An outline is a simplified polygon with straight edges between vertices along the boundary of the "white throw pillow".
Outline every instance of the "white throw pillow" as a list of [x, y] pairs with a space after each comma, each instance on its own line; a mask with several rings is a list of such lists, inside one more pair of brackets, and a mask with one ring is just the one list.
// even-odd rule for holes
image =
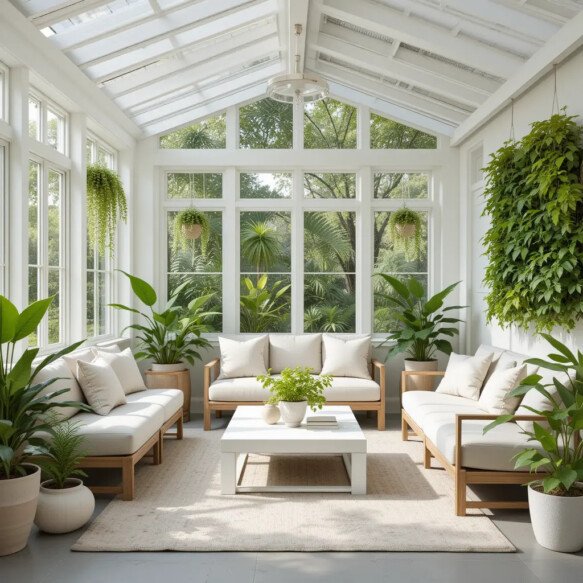
[[452, 352], [448, 363], [444, 377], [438, 386], [436, 392], [458, 396], [474, 400], [478, 400], [482, 386], [493, 356], [492, 352], [483, 356], [470, 356], [457, 354]]
[[121, 352], [120, 347], [116, 344], [111, 344], [113, 345], [103, 346], [98, 345], [91, 348], [94, 353], [97, 353], [97, 351], [108, 353], [118, 354]]
[[341, 377], [349, 377], [370, 379], [369, 362], [369, 357], [371, 338], [367, 336], [356, 338], [349, 337], [345, 338], [328, 334], [322, 334], [324, 360], [321, 372], [322, 375], [329, 375]]
[[126, 348], [124, 351], [116, 353], [108, 352], [104, 352], [100, 349], [95, 350], [96, 356], [109, 364], [113, 370], [121, 384], [126, 395], [147, 389], [134, 357], [130, 348]]
[[88, 347], [76, 351], [67, 355], [63, 356], [63, 359], [67, 364], [72, 374], [76, 379], [77, 373], [77, 365], [78, 361], [89, 362], [93, 361], [95, 358], [94, 348]]
[[247, 340], [237, 340], [219, 336], [221, 368], [219, 379], [229, 378], [252, 377], [259, 375], [266, 374], [267, 370], [265, 362], [265, 351], [268, 350], [268, 335], [254, 338]]
[[269, 367], [273, 373], [279, 373], [286, 368], [294, 368], [299, 366], [311, 368], [314, 374], [320, 374], [322, 367], [322, 334], [269, 334]]
[[114, 408], [127, 402], [125, 394], [122, 386], [111, 366], [106, 361], [101, 358], [97, 358], [94, 362], [86, 362], [80, 359], [77, 363], [77, 378], [88, 403], [93, 409], [96, 414], [102, 415], [106, 415]]
[[[530, 389], [524, 396], [520, 405], [514, 415], [537, 415], [525, 407], [527, 406], [539, 411], [548, 411], [552, 409], [553, 405], [545, 396], [535, 389]], [[543, 377], [540, 382], [542, 385], [550, 385], [554, 376], [561, 382], [566, 385], [569, 380], [568, 375], [562, 373], [546, 371], [545, 369], [544, 373], [539, 373]], [[517, 425], [524, 431], [532, 432], [534, 429], [533, 421], [516, 421]], [[553, 385], [549, 386], [544, 387], [552, 397], [560, 400], [556, 387]], [[548, 423], [544, 421], [537, 422], [544, 427], [548, 427]]]
[[490, 413], [499, 415], [506, 414], [513, 414], [519, 405], [522, 397], [509, 397], [508, 394], [511, 390], [518, 386], [522, 380], [526, 377], [527, 371], [526, 365], [522, 365], [511, 368], [496, 370], [485, 384], [479, 399], [479, 403], [482, 408]]

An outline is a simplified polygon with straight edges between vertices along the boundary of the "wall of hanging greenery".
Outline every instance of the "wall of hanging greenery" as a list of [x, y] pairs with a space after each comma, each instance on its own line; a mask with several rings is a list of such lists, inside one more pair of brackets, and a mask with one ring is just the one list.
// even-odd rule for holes
[[496, 321], [500, 326], [516, 325], [524, 329], [549, 330], [554, 326], [560, 326], [570, 331], [583, 316], [583, 186], [580, 181], [579, 169], [583, 160], [582, 141], [583, 128], [576, 123], [575, 116], [569, 116], [563, 110], [546, 120], [532, 123], [530, 133], [518, 141], [510, 141], [493, 154], [485, 169], [486, 181], [484, 215], [491, 217], [491, 225], [484, 238], [488, 262], [484, 282], [489, 289], [487, 297], [488, 321]]

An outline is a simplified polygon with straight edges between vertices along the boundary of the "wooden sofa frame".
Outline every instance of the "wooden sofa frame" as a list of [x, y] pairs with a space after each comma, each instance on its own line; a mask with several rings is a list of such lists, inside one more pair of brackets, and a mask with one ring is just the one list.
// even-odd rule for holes
[[[204, 430], [207, 431], [211, 429], [211, 412], [215, 411], [216, 416], [220, 419], [223, 411], [233, 411], [239, 406], [259, 406], [265, 404], [262, 402], [238, 401], [211, 401], [209, 398], [209, 389], [211, 384], [218, 376], [220, 368], [220, 359], [216, 358], [204, 365]], [[325, 404], [329, 405], [339, 405], [350, 406], [353, 411], [377, 412], [377, 429], [381, 431], [385, 430], [385, 400], [386, 384], [385, 365], [376, 359], [372, 359], [370, 365], [371, 376], [375, 378], [375, 370], [378, 374], [378, 381], [380, 388], [380, 401], [330, 401]]]
[[[455, 511], [457, 516], [465, 516], [468, 509], [474, 508], [499, 509], [521, 509], [528, 508], [528, 501], [490, 500], [468, 500], [466, 496], [466, 486], [474, 484], [514, 484], [523, 485], [528, 481], [529, 473], [524, 471], [500, 471], [463, 468], [462, 434], [464, 421], [473, 420], [494, 420], [499, 416], [494, 414], [456, 414], [455, 450], [455, 464], [451, 464], [432, 441], [426, 437], [422, 430], [413, 420], [401, 406], [402, 424], [402, 441], [407, 441], [410, 435], [409, 428], [422, 440], [424, 451], [424, 469], [431, 469], [431, 459], [435, 458], [454, 479], [455, 487]], [[443, 376], [445, 371], [403, 371], [401, 379], [401, 396], [407, 389], [407, 379], [412, 376]], [[534, 415], [515, 416], [516, 420], [533, 421], [542, 421], [545, 417]], [[545, 477], [541, 472], [540, 477]]]
[[[80, 468], [97, 468], [102, 469], [121, 468], [121, 483], [116, 485], [98, 486], [88, 486], [91, 491], [96, 494], [121, 494], [122, 501], [133, 501], [135, 494], [135, 466], [143, 457], [151, 457], [153, 466], [161, 464], [163, 459], [163, 441], [165, 436], [173, 436], [180, 440], [183, 436], [183, 424], [182, 407], [174, 415], [163, 424], [161, 428], [157, 431], [135, 452], [129, 455], [107, 456], [85, 456], [80, 464]], [[176, 424], [176, 431], [171, 433], [167, 430]]]

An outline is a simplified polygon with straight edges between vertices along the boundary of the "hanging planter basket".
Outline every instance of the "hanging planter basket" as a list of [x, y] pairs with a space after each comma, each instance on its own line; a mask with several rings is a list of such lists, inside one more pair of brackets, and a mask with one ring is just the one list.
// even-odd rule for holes
[[201, 237], [202, 231], [202, 226], [198, 224], [190, 225], [186, 225], [181, 225], [182, 234], [186, 240], [195, 240]]
[[402, 253], [407, 261], [417, 260], [421, 253], [421, 231], [422, 227], [421, 220], [421, 216], [419, 212], [404, 207], [391, 213], [388, 226], [389, 230], [389, 234], [395, 250]]
[[200, 239], [202, 252], [205, 253], [209, 241], [210, 233], [210, 225], [209, 220], [206, 214], [194, 208], [190, 208], [182, 211], [177, 214], [174, 220], [174, 237], [173, 246], [175, 251], [181, 250], [185, 250], [194, 243], [195, 240]]
[[417, 229], [417, 223], [406, 223], [404, 224], [396, 224], [395, 229], [397, 233], [401, 238], [405, 239], [409, 239], [415, 236]]

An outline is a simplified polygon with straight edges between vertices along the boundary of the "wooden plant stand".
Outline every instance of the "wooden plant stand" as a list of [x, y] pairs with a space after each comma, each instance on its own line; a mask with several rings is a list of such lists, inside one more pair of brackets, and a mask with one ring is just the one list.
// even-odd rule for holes
[[190, 421], [191, 382], [189, 368], [181, 371], [167, 372], [162, 372], [147, 370], [145, 374], [146, 380], [146, 386], [151, 389], [160, 388], [173, 388], [181, 390], [184, 394], [183, 413], [183, 421]]

